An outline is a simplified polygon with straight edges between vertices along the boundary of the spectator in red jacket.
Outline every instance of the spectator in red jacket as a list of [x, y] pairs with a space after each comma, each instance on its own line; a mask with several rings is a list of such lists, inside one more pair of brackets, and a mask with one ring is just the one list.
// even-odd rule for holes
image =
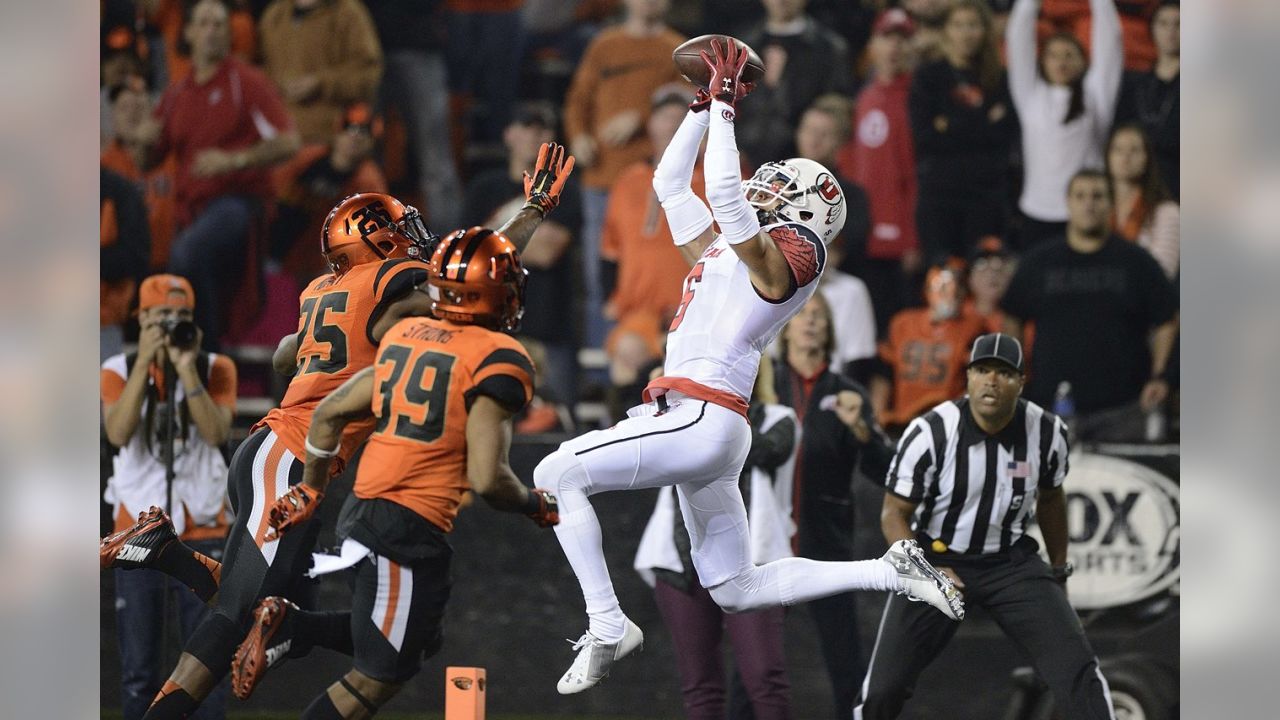
[[906, 277], [919, 270], [920, 256], [914, 216], [917, 190], [914, 149], [908, 110], [908, 96], [912, 80], [909, 42], [915, 31], [915, 25], [908, 14], [899, 9], [889, 9], [877, 17], [869, 47], [871, 66], [870, 80], [857, 97], [853, 116], [854, 132], [851, 141], [840, 150], [837, 163], [838, 172], [864, 189], [869, 201], [871, 226], [865, 248], [851, 248], [852, 262], [844, 269], [862, 278], [875, 300], [877, 335], [883, 336], [894, 313], [908, 304]]
[[170, 251], [171, 271], [189, 279], [201, 301], [195, 320], [205, 331], [205, 345], [214, 349], [222, 329], [221, 314], [227, 304], [228, 287], [235, 287], [245, 274], [251, 232], [260, 221], [263, 204], [272, 197], [268, 167], [294, 154], [300, 146], [299, 137], [277, 91], [261, 71], [230, 55], [231, 36], [227, 6], [215, 0], [201, 0], [190, 8], [183, 35], [191, 47], [192, 74], [167, 89], [151, 121], [139, 131], [139, 138], [152, 147], [153, 160], [173, 153], [177, 159], [175, 180], [176, 232]]

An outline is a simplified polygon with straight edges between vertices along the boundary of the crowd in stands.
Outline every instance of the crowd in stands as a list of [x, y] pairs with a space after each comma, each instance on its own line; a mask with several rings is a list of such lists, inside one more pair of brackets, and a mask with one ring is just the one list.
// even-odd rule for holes
[[[579, 401], [599, 400], [618, 418], [661, 361], [663, 342], [686, 272], [650, 183], [653, 167], [693, 96], [670, 56], [688, 36], [722, 32], [744, 39], [765, 61], [765, 75], [739, 108], [737, 131], [747, 177], [759, 163], [802, 155], [832, 168], [845, 191], [850, 218], [832, 248], [822, 287], [834, 334], [829, 369], [867, 388], [876, 419], [891, 432], [934, 403], [962, 392], [966, 348], [979, 332], [1016, 329], [1026, 341], [1030, 372], [1027, 396], [1043, 405], [1107, 418], [1126, 406], [1176, 417], [1176, 285], [1179, 275], [1179, 6], [1170, 0], [380, 0], [103, 0], [101, 17], [102, 321], [104, 358], [136, 339], [137, 284], [152, 273], [171, 272], [191, 280], [208, 351], [270, 344], [296, 328], [299, 289], [325, 269], [318, 250], [320, 227], [333, 204], [355, 191], [388, 191], [420, 209], [434, 232], [497, 222], [522, 200], [522, 175], [544, 140], [565, 142], [578, 161], [563, 204], [539, 230], [524, 259], [531, 275], [522, 337], [538, 355], [541, 411], [521, 421], [529, 433], [570, 429]], [[1067, 243], [1068, 182], [1091, 169], [1107, 202], [1099, 247]], [[1161, 436], [1101, 421], [1096, 439]], [[240, 392], [266, 394], [269, 387], [246, 372]], [[600, 350], [607, 361], [582, 368], [583, 350]]]

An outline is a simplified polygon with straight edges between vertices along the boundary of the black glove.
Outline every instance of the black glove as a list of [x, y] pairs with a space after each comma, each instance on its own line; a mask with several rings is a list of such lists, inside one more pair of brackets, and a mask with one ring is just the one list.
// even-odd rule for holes
[[529, 493], [529, 507], [530, 511], [525, 514], [543, 529], [559, 524], [558, 503], [554, 495], [542, 488], [532, 488]]

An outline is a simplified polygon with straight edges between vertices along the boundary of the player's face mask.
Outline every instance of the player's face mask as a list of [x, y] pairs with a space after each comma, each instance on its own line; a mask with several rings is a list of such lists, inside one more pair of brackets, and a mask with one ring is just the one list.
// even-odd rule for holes
[[747, 201], [770, 221], [775, 222], [782, 220], [799, 221], [800, 217], [793, 211], [805, 208], [807, 203], [799, 183], [799, 172], [796, 168], [779, 163], [770, 162], [762, 165], [750, 179], [743, 181], [742, 185]]
[[412, 244], [408, 251], [409, 255], [425, 262], [431, 258], [441, 237], [427, 228], [418, 210], [412, 206], [406, 206], [404, 215], [392, 225], [395, 230], [409, 239]]

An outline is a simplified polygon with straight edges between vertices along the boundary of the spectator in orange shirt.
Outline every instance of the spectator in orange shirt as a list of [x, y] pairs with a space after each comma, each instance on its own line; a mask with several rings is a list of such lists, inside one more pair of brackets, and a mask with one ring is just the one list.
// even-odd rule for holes
[[[604, 344], [610, 359], [610, 378], [614, 386], [624, 387], [648, 380], [642, 371], [663, 354], [666, 329], [680, 300], [682, 283], [688, 267], [674, 244], [668, 223], [652, 187], [655, 166], [652, 160], [634, 164], [621, 174], [609, 195], [601, 243], [601, 255], [615, 270], [616, 285], [605, 308], [605, 317], [617, 323]], [[648, 136], [657, 157], [665, 150], [686, 114], [692, 95], [683, 83], [662, 87], [652, 100], [647, 127]], [[700, 197], [705, 192], [700, 161], [695, 168], [691, 186]], [[624, 407], [629, 398], [620, 397]]]
[[144, 260], [146, 270], [159, 270], [168, 264], [169, 247], [174, 233], [175, 215], [174, 180], [176, 159], [171, 155], [147, 170], [147, 147], [140, 135], [151, 106], [151, 102], [144, 78], [134, 75], [110, 93], [111, 128], [107, 146], [100, 157], [102, 166], [137, 184], [143, 193], [150, 233], [150, 253]]
[[1016, 265], [1016, 261], [1000, 238], [995, 236], [987, 236], [980, 240], [968, 260], [968, 296], [964, 302], [963, 313], [981, 317], [988, 332], [1001, 332], [1003, 325], [1003, 313], [999, 306], [999, 302], [1008, 286]]
[[329, 140], [334, 128], [340, 121], [347, 106], [359, 102], [373, 102], [383, 73], [382, 50], [368, 10], [360, 0], [273, 0], [259, 20], [259, 34], [264, 70], [279, 88], [304, 143], [323, 143]]
[[582, 177], [584, 223], [582, 253], [585, 320], [585, 344], [599, 348], [605, 341], [606, 325], [601, 312], [605, 300], [600, 268], [600, 239], [610, 187], [631, 164], [650, 160], [654, 149], [644, 130], [652, 94], [665, 84], [682, 80], [670, 56], [684, 38], [664, 23], [669, 0], [624, 0], [625, 14], [621, 25], [602, 31], [590, 44], [575, 73], [565, 101], [564, 128]]
[[315, 250], [327, 214], [343, 197], [362, 192], [387, 192], [387, 180], [372, 156], [375, 144], [381, 135], [382, 123], [367, 103], [357, 103], [347, 109], [326, 143], [306, 145], [291, 159], [273, 170], [273, 182], [277, 198], [276, 214], [271, 229], [268, 271], [277, 271], [285, 265], [308, 281], [327, 271], [323, 258]]
[[899, 427], [908, 423], [924, 410], [948, 399], [959, 397], [965, 393], [967, 352], [973, 340], [985, 332], [985, 324], [981, 316], [963, 313], [963, 273], [955, 263], [932, 267], [927, 274], [925, 286], [926, 307], [903, 310], [893, 318], [887, 340], [881, 346], [880, 355], [888, 374], [872, 377], [871, 394], [873, 406], [885, 425]]

